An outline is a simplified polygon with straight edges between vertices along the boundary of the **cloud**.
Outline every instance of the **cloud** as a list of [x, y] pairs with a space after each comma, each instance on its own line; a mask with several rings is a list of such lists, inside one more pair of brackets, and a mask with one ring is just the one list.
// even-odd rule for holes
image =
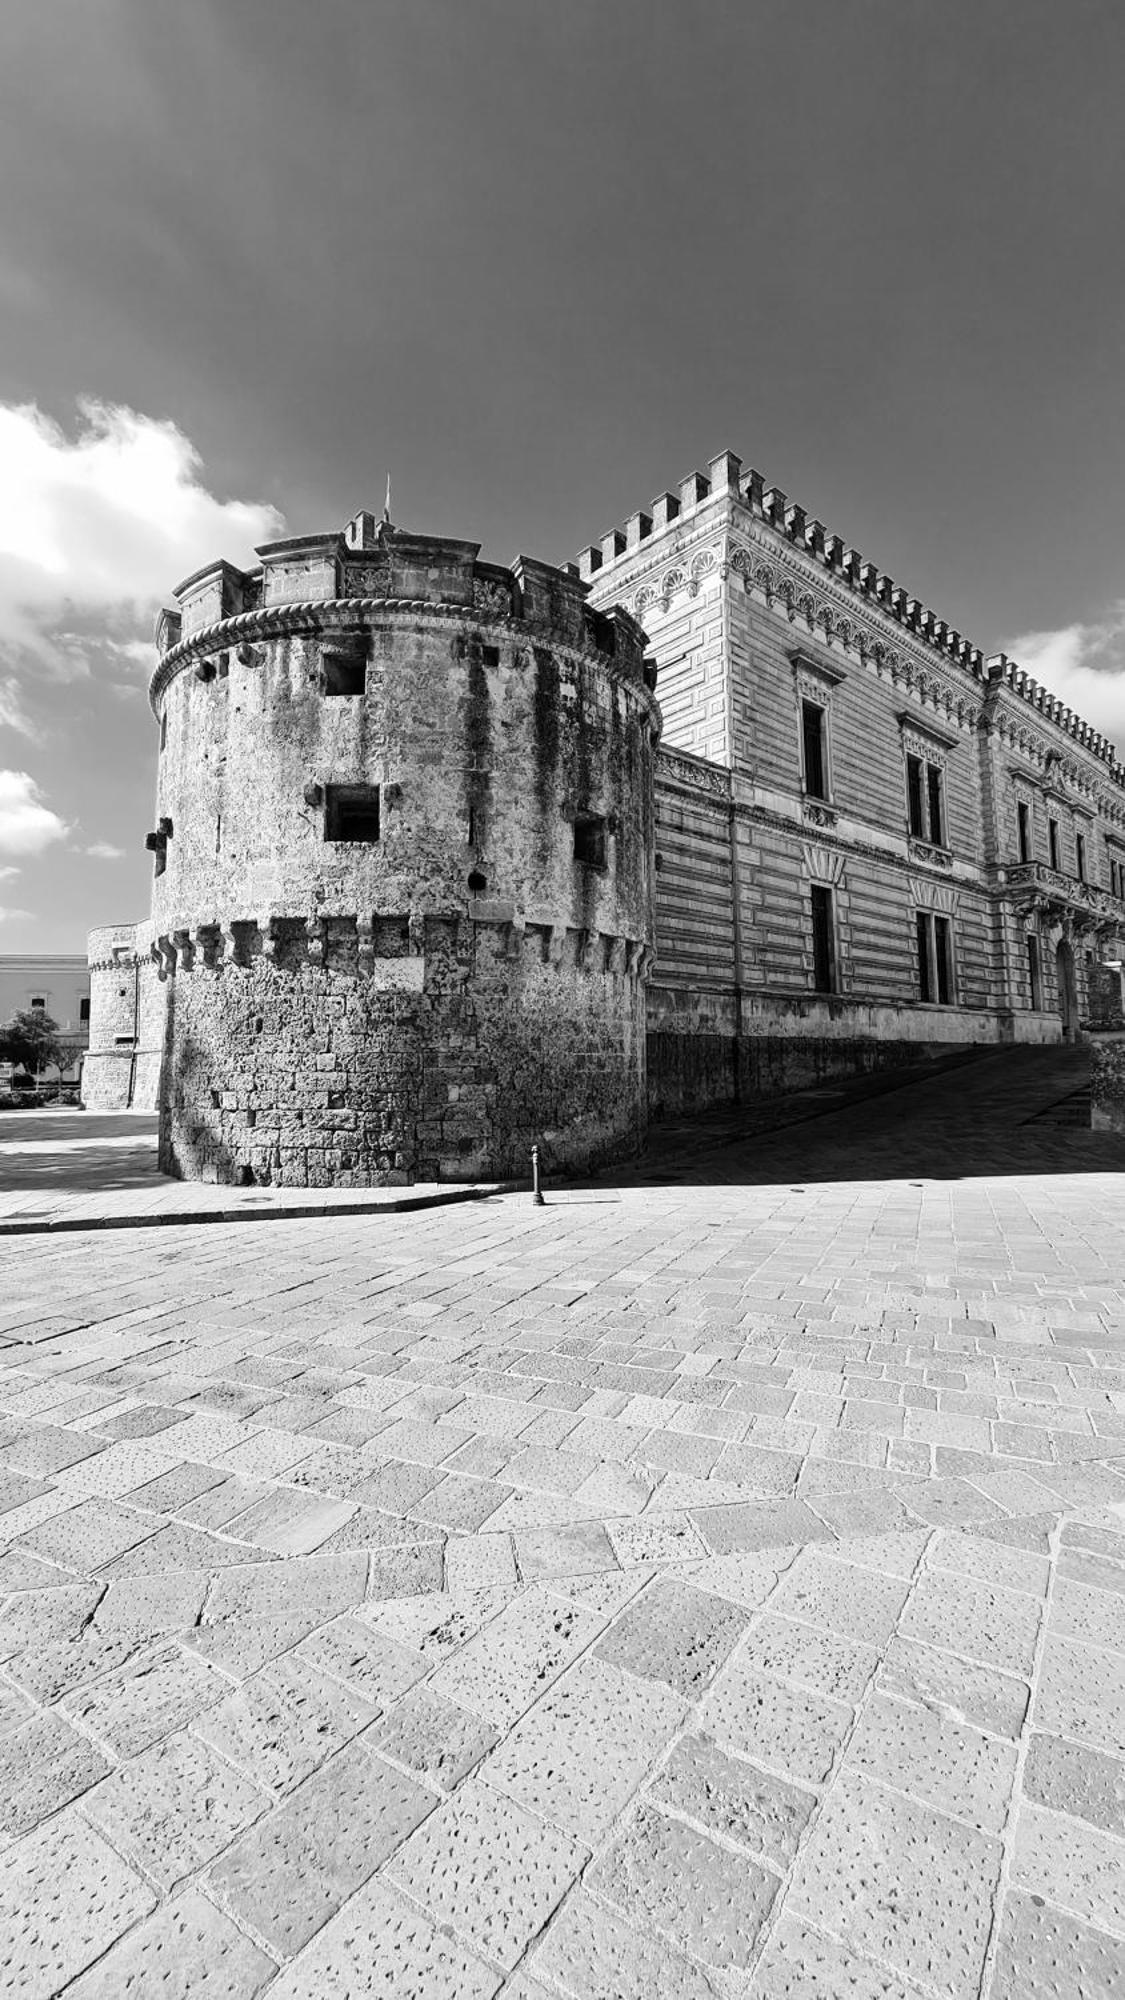
[[144, 633], [156, 607], [180, 578], [221, 553], [236, 561], [250, 562], [254, 545], [283, 531], [283, 518], [269, 504], [216, 499], [201, 481], [201, 460], [191, 442], [172, 422], [83, 398], [73, 438], [34, 404], [0, 404], [0, 657], [9, 667], [31, 659], [69, 679], [89, 670], [85, 647], [91, 639], [140, 660]]
[[1055, 630], [1027, 633], [1004, 641], [1001, 648], [1074, 711], [1121, 749], [1125, 744], [1125, 599], [1112, 606], [1100, 623], [1077, 623]]
[[7, 921], [25, 920], [33, 917], [34, 913], [26, 909], [17, 907], [0, 905], [0, 923]]
[[103, 860], [114, 860], [124, 858], [126, 850], [107, 841], [96, 841], [86, 846], [82, 851], [91, 858]]
[[0, 853], [15, 855], [36, 855], [53, 842], [64, 837], [68, 830], [65, 822], [43, 802], [38, 785], [26, 772], [0, 769]]

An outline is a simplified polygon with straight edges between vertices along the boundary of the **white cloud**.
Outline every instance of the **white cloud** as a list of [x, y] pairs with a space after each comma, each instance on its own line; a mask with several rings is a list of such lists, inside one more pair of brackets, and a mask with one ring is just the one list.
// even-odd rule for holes
[[124, 858], [126, 850], [107, 841], [96, 841], [86, 846], [82, 851], [91, 858], [103, 860], [113, 860]]
[[31, 919], [35, 913], [20, 907], [0, 905], [0, 922], [13, 921]]
[[1125, 743], [1125, 599], [1111, 607], [1103, 621], [1095, 623], [1077, 623], [1056, 630], [1027, 633], [1003, 642], [1003, 650], [1082, 718], [1111, 740], [1121, 750]]
[[43, 802], [38, 785], [26, 772], [0, 769], [0, 853], [19, 855], [36, 854], [55, 841], [64, 837], [68, 830], [65, 822]]
[[34, 404], [0, 406], [0, 656], [14, 662], [26, 654], [70, 678], [87, 670], [81, 643], [67, 627], [76, 612], [101, 624], [131, 658], [142, 657], [142, 636], [157, 606], [182, 577], [217, 555], [250, 562], [254, 545], [283, 531], [282, 517], [268, 504], [216, 499], [200, 481], [200, 458], [188, 438], [172, 423], [86, 398], [79, 403], [80, 422], [73, 438]]

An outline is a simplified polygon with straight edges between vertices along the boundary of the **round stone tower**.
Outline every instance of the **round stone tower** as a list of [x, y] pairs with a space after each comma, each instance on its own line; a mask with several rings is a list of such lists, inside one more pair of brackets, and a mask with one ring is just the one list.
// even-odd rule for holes
[[645, 1119], [644, 984], [652, 948], [653, 765], [660, 724], [640, 628], [624, 611], [594, 612], [578, 576], [521, 557], [510, 570], [478, 562], [478, 545], [406, 532], [363, 512], [342, 532], [272, 542], [248, 574], [220, 561], [185, 581], [157, 625], [159, 661], [149, 694], [160, 729], [153, 928], [168, 1003], [160, 1108], [162, 1167], [187, 1178], [319, 1186], [503, 1177], [524, 1172], [534, 1140], [554, 1163], [576, 1168], [626, 1154], [639, 1144]]

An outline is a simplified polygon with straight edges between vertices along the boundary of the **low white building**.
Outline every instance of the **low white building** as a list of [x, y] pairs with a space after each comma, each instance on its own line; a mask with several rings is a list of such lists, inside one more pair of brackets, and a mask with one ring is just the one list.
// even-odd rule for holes
[[[75, 1079], [89, 1039], [90, 977], [86, 954], [49, 955], [41, 954], [0, 955], [0, 1024], [6, 1023], [19, 1011], [43, 1012], [55, 1022], [61, 1039], [74, 1047], [74, 1059], [63, 1074], [67, 1079]], [[0, 1065], [0, 1082], [8, 1080], [10, 1065]]]

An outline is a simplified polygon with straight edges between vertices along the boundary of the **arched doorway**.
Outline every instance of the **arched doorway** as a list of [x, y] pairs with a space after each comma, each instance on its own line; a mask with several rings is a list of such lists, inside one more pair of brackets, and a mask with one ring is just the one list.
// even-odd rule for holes
[[1056, 953], [1056, 987], [1057, 1003], [1062, 1022], [1064, 1039], [1070, 1043], [1077, 1038], [1078, 1012], [1077, 986], [1073, 948], [1065, 937], [1058, 945]]

